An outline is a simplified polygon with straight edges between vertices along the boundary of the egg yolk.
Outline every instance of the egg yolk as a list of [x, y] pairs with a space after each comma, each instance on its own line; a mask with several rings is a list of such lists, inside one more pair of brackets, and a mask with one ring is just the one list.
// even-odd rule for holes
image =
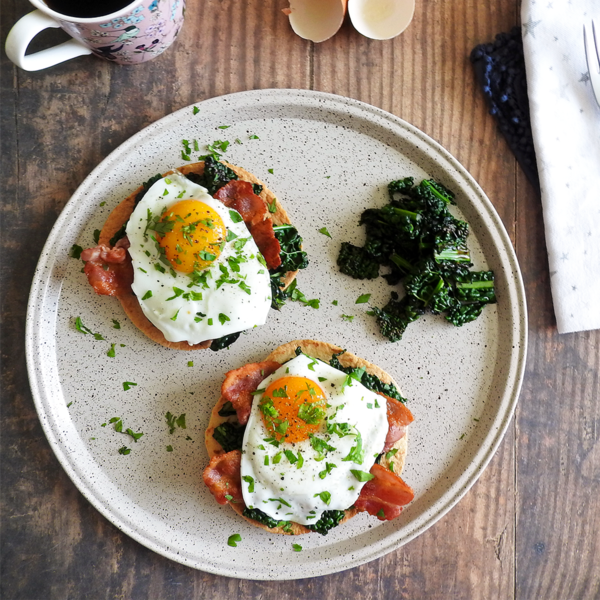
[[290, 443], [295, 443], [307, 439], [311, 433], [317, 433], [326, 415], [325, 407], [326, 397], [319, 385], [307, 378], [298, 376], [288, 376], [279, 379], [269, 385], [265, 391], [259, 405], [266, 428], [275, 436], [278, 441], [283, 440]]
[[198, 200], [188, 199], [177, 203], [164, 212], [157, 228], [159, 235], [158, 243], [164, 250], [165, 255], [175, 270], [185, 273], [202, 270], [211, 265], [220, 255], [222, 246], [226, 239], [226, 227], [220, 215], [208, 205]]

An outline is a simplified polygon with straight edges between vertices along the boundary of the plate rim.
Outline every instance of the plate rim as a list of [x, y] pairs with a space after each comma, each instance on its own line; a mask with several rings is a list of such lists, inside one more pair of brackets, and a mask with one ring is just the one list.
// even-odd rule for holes
[[277, 88], [245, 91], [222, 95], [190, 104], [153, 122], [136, 133], [114, 149], [88, 174], [65, 205], [53, 226], [44, 245], [34, 273], [26, 312], [26, 359], [30, 386], [35, 406], [46, 437], [61, 466], [87, 501], [118, 529], [151, 550], [169, 559], [193, 568], [223, 576], [255, 580], [285, 580], [300, 579], [307, 576], [275, 576], [247, 573], [242, 575], [232, 574], [230, 569], [205, 564], [201, 565], [182, 554], [162, 547], [146, 534], [116, 517], [112, 505], [105, 506], [75, 470], [67, 453], [58, 440], [45, 412], [42, 399], [44, 392], [36, 372], [35, 355], [35, 325], [36, 301], [45, 282], [40, 277], [48, 263], [55, 261], [51, 251], [59, 230], [75, 206], [82, 191], [102, 170], [106, 164], [152, 133], [196, 106], [212, 106], [223, 107], [226, 103], [245, 102], [249, 103], [266, 100], [286, 101], [302, 99], [303, 103], [315, 100], [337, 105], [350, 106], [362, 113], [371, 113], [395, 124], [419, 139], [444, 158], [472, 189], [488, 216], [495, 224], [494, 234], [498, 235], [512, 272], [508, 278], [512, 283], [517, 302], [513, 309], [518, 316], [513, 327], [513, 335], [519, 346], [511, 358], [514, 370], [509, 402], [498, 427], [494, 427], [499, 416], [497, 412], [484, 441], [492, 438], [491, 444], [484, 443], [476, 455], [484, 454], [467, 480], [445, 504], [410, 534], [390, 547], [351, 559], [338, 567], [330, 567], [311, 576], [326, 575], [353, 568], [382, 556], [413, 540], [447, 514], [473, 486], [489, 463], [504, 437], [517, 406], [526, 366], [528, 335], [528, 320], [525, 290], [516, 254], [508, 233], [492, 203], [467, 169], [444, 147], [425, 133], [396, 115], [364, 102], [351, 98], [319, 91]]

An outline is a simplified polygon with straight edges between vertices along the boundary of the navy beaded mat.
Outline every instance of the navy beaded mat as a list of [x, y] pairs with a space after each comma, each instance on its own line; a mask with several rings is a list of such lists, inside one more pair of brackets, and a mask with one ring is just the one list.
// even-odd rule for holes
[[506, 139], [508, 144], [529, 180], [539, 193], [540, 188], [531, 128], [521, 29], [518, 25], [508, 33], [500, 33], [492, 43], [478, 45], [472, 50], [470, 58], [473, 65], [478, 82], [487, 98], [491, 114], [495, 117], [500, 130]]

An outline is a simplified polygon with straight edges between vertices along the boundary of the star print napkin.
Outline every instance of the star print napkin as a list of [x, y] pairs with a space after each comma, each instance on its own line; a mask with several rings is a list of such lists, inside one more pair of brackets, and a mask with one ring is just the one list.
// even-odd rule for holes
[[531, 120], [541, 191], [553, 300], [559, 334], [600, 328], [600, 107], [596, 104], [590, 83], [583, 42], [583, 26], [595, 18], [597, 26], [600, 21], [600, 0], [522, 0], [522, 30]]

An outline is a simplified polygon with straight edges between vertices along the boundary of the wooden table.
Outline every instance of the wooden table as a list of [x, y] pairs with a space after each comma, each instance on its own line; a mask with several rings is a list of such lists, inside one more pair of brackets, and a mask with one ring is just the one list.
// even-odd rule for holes
[[[558, 336], [553, 315], [540, 202], [496, 128], [475, 81], [468, 57], [472, 48], [519, 23], [519, 1], [420, 0], [412, 26], [394, 41], [377, 42], [361, 37], [347, 22], [332, 40], [316, 45], [296, 37], [280, 9], [288, 5], [285, 0], [189, 0], [185, 26], [176, 44], [161, 57], [140, 67], [121, 67], [88, 56], [33, 74], [18, 70], [2, 55], [2, 416], [2, 577], [0, 595], [6, 599], [127, 598], [249, 598], [274, 599], [487, 598], [590, 599], [600, 596], [600, 331]], [[516, 416], [491, 464], [465, 498], [444, 518], [417, 539], [382, 558], [344, 573], [293, 582], [254, 582], [224, 578], [187, 568], [157, 555], [120, 532], [89, 505], [62, 470], [46, 440], [35, 411], [28, 384], [24, 353], [25, 312], [30, 283], [43, 243], [65, 203], [91, 170], [124, 140], [155, 120], [193, 102], [232, 92], [265, 88], [303, 88], [335, 93], [365, 101], [407, 120], [446, 147], [475, 177], [498, 210], [518, 253], [527, 292], [529, 319], [529, 345], [527, 369]], [[32, 8], [25, 0], [3, 1], [2, 41], [12, 23]], [[39, 46], [56, 36], [47, 34]]]

